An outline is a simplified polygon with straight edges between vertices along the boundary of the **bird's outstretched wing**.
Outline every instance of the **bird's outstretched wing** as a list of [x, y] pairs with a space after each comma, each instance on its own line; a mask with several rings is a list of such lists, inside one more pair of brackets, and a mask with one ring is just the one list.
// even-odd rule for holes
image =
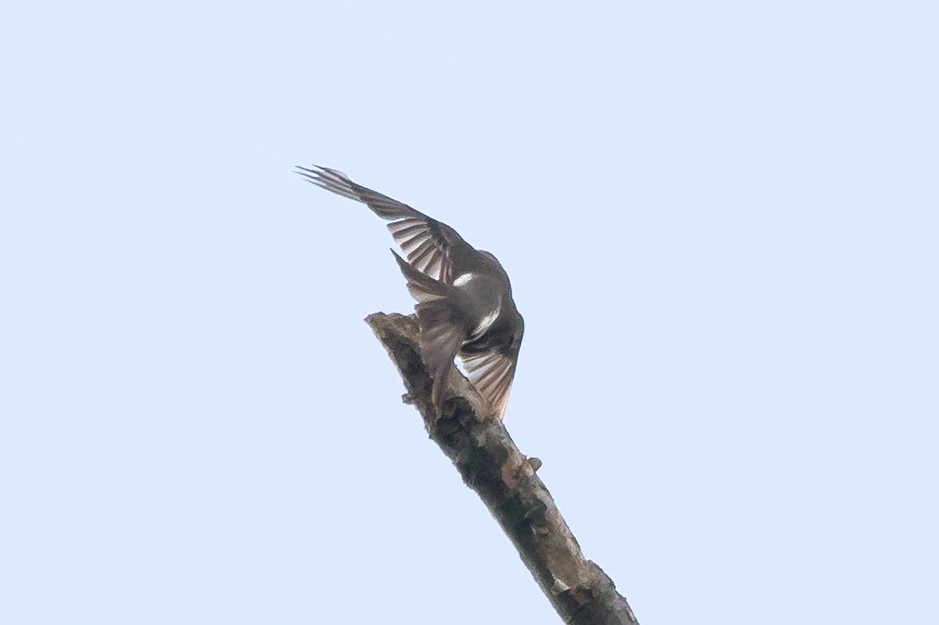
[[476, 354], [461, 354], [460, 359], [469, 379], [478, 392], [487, 400], [496, 412], [498, 419], [503, 419], [516, 369], [517, 355], [513, 356], [497, 351], [489, 351]]
[[454, 279], [454, 264], [459, 268], [461, 259], [471, 258], [475, 250], [452, 228], [396, 200], [351, 181], [345, 174], [333, 169], [313, 165], [309, 168], [297, 165], [298, 173], [313, 184], [348, 198], [364, 203], [378, 216], [390, 221], [388, 227], [397, 243], [413, 267], [434, 279], [449, 283]]

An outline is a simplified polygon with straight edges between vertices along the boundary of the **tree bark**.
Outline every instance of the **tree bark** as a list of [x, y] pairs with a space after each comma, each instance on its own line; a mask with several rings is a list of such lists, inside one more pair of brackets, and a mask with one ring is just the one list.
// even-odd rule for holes
[[611, 579], [593, 562], [585, 559], [577, 542], [557, 508], [549, 492], [536, 473], [542, 462], [536, 458], [528, 458], [518, 450], [502, 423], [490, 414], [484, 401], [462, 375], [454, 369], [448, 381], [448, 397], [439, 416], [431, 401], [431, 380], [421, 359], [418, 340], [420, 327], [415, 317], [396, 314], [375, 313], [365, 319], [383, 344], [400, 372], [407, 390], [405, 401], [416, 406], [423, 418], [428, 433], [455, 465], [466, 484], [478, 494], [515, 546], [524, 562], [564, 622], [573, 625], [639, 625], [625, 598], [617, 592]]

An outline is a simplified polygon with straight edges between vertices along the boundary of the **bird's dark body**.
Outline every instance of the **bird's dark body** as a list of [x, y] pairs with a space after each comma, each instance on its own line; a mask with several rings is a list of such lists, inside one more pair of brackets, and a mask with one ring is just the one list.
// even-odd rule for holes
[[455, 357], [459, 356], [474, 386], [490, 403], [499, 419], [503, 418], [516, 366], [525, 323], [514, 304], [509, 277], [493, 254], [472, 247], [451, 227], [397, 201], [353, 182], [336, 170], [314, 166], [310, 168], [298, 167], [299, 173], [312, 183], [338, 194], [365, 203], [379, 216], [392, 222], [388, 227], [407, 258], [395, 257], [408, 283], [409, 290], [417, 301], [416, 309], [421, 325], [421, 342], [422, 356], [433, 379], [433, 400], [439, 409], [444, 401], [448, 375], [453, 367]]

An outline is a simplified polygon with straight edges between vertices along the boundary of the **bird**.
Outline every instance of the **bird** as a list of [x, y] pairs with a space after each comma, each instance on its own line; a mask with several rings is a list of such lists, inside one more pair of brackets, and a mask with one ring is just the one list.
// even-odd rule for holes
[[457, 358], [472, 385], [487, 402], [498, 419], [503, 420], [517, 365], [524, 329], [524, 321], [515, 304], [508, 274], [492, 253], [474, 248], [451, 227], [403, 203], [356, 183], [339, 170], [313, 165], [309, 167], [297, 166], [297, 173], [310, 183], [337, 194], [366, 204], [376, 215], [390, 222], [387, 226], [406, 259], [391, 249], [392, 253], [406, 281], [409, 292], [416, 301], [415, 309], [420, 328], [419, 343], [422, 359], [432, 380], [431, 400], [439, 416], [446, 398], [447, 381]]

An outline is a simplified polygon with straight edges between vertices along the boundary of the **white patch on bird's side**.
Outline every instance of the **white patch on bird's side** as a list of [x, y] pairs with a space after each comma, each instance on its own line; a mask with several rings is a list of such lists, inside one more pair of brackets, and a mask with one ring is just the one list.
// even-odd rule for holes
[[501, 302], [500, 305], [483, 317], [478, 325], [472, 333], [471, 338], [475, 340], [483, 335], [495, 321], [498, 317], [501, 309]]
[[457, 287], [461, 287], [467, 284], [477, 276], [472, 273], [464, 273], [459, 276], [453, 281], [453, 285]]

